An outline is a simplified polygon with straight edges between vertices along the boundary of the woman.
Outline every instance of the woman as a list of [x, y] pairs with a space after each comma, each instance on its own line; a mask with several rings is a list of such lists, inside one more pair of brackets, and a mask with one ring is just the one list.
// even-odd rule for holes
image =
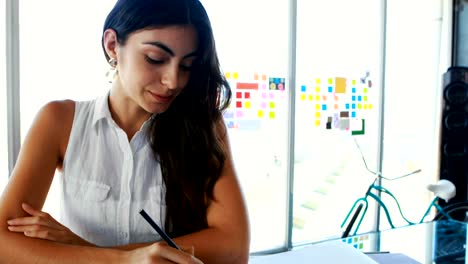
[[[108, 94], [95, 100], [83, 102], [57, 101], [49, 103], [40, 110], [24, 142], [14, 170], [0, 202], [1, 240], [5, 246], [0, 249], [0, 263], [202, 263], [247, 263], [250, 239], [247, 213], [240, 187], [233, 168], [226, 130], [221, 113], [229, 104], [230, 90], [219, 68], [211, 26], [205, 10], [198, 0], [119, 0], [107, 17], [104, 27], [102, 44], [105, 55], [114, 72], [113, 84]], [[61, 172], [62, 208], [60, 223], [41, 210], [57, 168]], [[194, 256], [166, 245], [138, 213], [144, 208], [180, 246], [193, 249]]]

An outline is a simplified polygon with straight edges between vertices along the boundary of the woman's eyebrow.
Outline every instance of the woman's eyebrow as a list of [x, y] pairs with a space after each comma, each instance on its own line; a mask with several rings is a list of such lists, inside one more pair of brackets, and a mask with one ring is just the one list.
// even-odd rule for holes
[[[158, 41], [153, 41], [155, 42], [144, 42], [143, 44], [151, 45], [159, 48], [163, 50], [171, 56], [174, 57], [175, 55], [175, 53], [166, 45]], [[194, 51], [182, 57], [184, 58], [184, 59], [189, 57], [196, 56], [198, 52]]]

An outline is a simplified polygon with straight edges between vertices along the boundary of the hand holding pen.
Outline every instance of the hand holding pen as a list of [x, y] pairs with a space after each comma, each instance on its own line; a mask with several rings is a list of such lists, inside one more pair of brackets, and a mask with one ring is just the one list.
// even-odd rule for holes
[[[163, 258], [169, 260], [174, 263], [178, 263], [182, 264], [187, 263], [203, 264], [203, 262], [195, 257], [191, 254], [183, 251], [156, 223], [145, 211], [146, 210], [141, 210], [140, 213], [142, 216], [164, 240], [167, 244], [167, 246], [159, 243], [155, 243], [148, 247], [142, 248], [142, 250], [147, 250], [150, 254], [144, 260], [151, 260], [147, 263], [152, 263], [158, 259]], [[135, 263], [140, 263], [141, 260], [135, 260]]]

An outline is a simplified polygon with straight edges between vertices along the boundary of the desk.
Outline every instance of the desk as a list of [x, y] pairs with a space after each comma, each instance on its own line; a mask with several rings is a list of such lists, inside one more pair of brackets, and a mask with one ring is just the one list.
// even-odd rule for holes
[[[312, 244], [311, 248], [322, 243], [333, 241], [341, 241], [344, 243], [350, 244], [364, 252], [377, 251], [386, 251], [390, 252], [389, 257], [395, 253], [406, 255], [417, 262], [425, 264], [455, 264], [468, 263], [468, 259], [466, 255], [467, 231], [467, 224], [455, 221], [440, 221], [438, 222], [430, 222], [414, 225], [396, 228], [378, 232], [371, 232], [344, 239], [333, 239]], [[388, 262], [373, 258], [380, 263], [396, 263], [394, 262]], [[385, 257], [381, 254], [380, 257]]]

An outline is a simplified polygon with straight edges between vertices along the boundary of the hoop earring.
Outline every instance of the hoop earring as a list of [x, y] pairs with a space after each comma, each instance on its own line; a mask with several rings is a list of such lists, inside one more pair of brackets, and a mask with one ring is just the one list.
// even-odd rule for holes
[[107, 71], [106, 76], [108, 78], [108, 82], [111, 83], [112, 83], [116, 76], [118, 72], [116, 68], [117, 64], [117, 60], [113, 58], [110, 58], [108, 62], [111, 67], [111, 68]]

